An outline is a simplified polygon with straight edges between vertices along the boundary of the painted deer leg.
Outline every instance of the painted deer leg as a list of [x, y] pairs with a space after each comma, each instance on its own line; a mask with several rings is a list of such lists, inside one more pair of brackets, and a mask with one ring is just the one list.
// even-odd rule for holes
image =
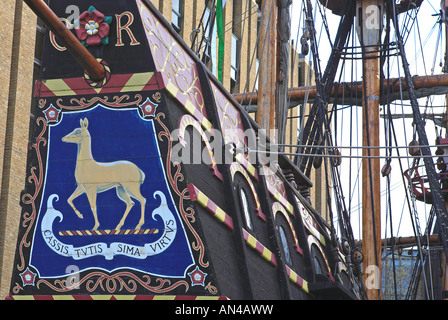
[[146, 201], [144, 197], [140, 197], [142, 198], [138, 199], [140, 203], [141, 207], [141, 217], [139, 222], [137, 226], [136, 225], [136, 229], [140, 229], [144, 223], [145, 221], [145, 207]]
[[83, 216], [76, 208], [73, 203], [73, 200], [83, 193], [85, 192], [83, 190], [79, 188], [79, 185], [76, 190], [73, 193], [68, 199], [67, 201], [70, 206], [71, 206], [78, 217], [82, 219], [83, 217]]
[[115, 229], [118, 230], [120, 230], [124, 223], [128, 214], [132, 207], [133, 207], [134, 203], [123, 187], [117, 187], [116, 191], [119, 198], [126, 203], [126, 209], [124, 213], [122, 218], [119, 223], [116, 227]]
[[137, 229], [141, 229], [141, 228], [145, 221], [145, 208], [146, 200], [142, 195], [140, 191], [140, 184], [128, 184], [124, 186], [124, 188], [127, 194], [131, 195], [131, 196], [139, 201], [141, 206], [141, 216], [138, 225], [134, 228]]
[[92, 188], [92, 189], [86, 191], [87, 196], [89, 201], [94, 218], [95, 224], [93, 228], [93, 230], [97, 230], [99, 226], [99, 223], [97, 215], [97, 205], [96, 207], [97, 194], [96, 190]]

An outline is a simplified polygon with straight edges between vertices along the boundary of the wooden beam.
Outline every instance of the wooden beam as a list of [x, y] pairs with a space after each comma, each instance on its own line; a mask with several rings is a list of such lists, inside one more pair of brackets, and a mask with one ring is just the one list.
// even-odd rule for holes
[[[351, 97], [356, 96], [361, 98], [363, 93], [363, 82], [343, 82], [345, 83], [335, 84], [331, 91], [330, 96], [331, 98], [348, 99]], [[448, 92], [448, 74], [440, 74], [442, 75], [422, 76], [417, 76], [413, 78], [414, 85], [416, 90], [440, 88], [447, 88]], [[313, 100], [317, 94], [317, 90], [316, 86], [308, 86], [306, 87], [296, 87], [288, 89], [288, 97], [291, 102], [301, 104], [307, 96], [309, 100]], [[406, 83], [405, 78], [392, 78], [384, 80], [383, 88], [384, 92], [388, 91], [394, 93], [400, 92], [400, 90], [407, 91], [408, 88]], [[233, 95], [238, 102], [242, 105], [257, 104], [258, 96], [257, 92], [252, 93], [238, 93]]]
[[[398, 237], [383, 239], [381, 239], [381, 246], [384, 247], [384, 246], [389, 247], [392, 245], [392, 241], [394, 241], [394, 245], [400, 247], [408, 247], [417, 246], [417, 238], [413, 236], [408, 236], [410, 237]], [[423, 245], [436, 245], [440, 244], [438, 235], [430, 235], [429, 237], [423, 236], [420, 237], [420, 243]], [[362, 244], [362, 241], [358, 241], [355, 243], [359, 246], [363, 245]]]
[[46, 25], [55, 35], [59, 41], [63, 44], [87, 72], [94, 81], [99, 81], [105, 78], [105, 71], [103, 67], [81, 43], [64, 25], [50, 8], [41, 0], [23, 0], [30, 8]]
[[[276, 72], [276, 59], [277, 17], [277, 0], [261, 0], [261, 7], [263, 11], [260, 26], [260, 32], [259, 51], [261, 55], [259, 58], [260, 62], [258, 85], [259, 98], [257, 101], [258, 112], [257, 110], [256, 120], [260, 127], [265, 130], [269, 134], [270, 130], [275, 128], [275, 94]], [[275, 142], [275, 137], [271, 137]]]
[[[362, 235], [363, 243], [362, 247], [364, 256], [363, 267], [363, 277], [367, 293], [370, 300], [381, 300], [381, 213], [380, 162], [379, 158], [373, 159], [365, 158], [362, 162]], [[378, 0], [363, 0], [357, 2], [357, 12], [360, 25], [358, 36], [363, 47], [363, 147], [370, 147], [380, 147], [379, 137], [380, 79], [380, 62], [379, 55], [381, 26], [374, 28], [368, 25], [368, 14], [370, 6], [378, 7]], [[380, 156], [379, 148], [370, 149], [366, 148], [363, 151], [363, 156]], [[381, 14], [379, 12], [376, 21], [380, 21]]]

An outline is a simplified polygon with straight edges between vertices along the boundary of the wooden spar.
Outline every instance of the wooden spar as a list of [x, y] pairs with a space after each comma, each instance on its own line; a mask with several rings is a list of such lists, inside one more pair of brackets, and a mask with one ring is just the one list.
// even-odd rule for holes
[[258, 90], [260, 98], [257, 102], [258, 110], [256, 118], [258, 125], [268, 133], [275, 142], [275, 137], [269, 132], [275, 128], [275, 94], [276, 90], [275, 86], [276, 82], [276, 64], [277, 66], [276, 58], [277, 48], [276, 44], [277, 38], [277, 0], [261, 0], [261, 7], [263, 11], [260, 26], [259, 52], [261, 52], [258, 85]]
[[[381, 235], [381, 215], [380, 211], [381, 207], [380, 196], [381, 192], [380, 185], [380, 161], [377, 157], [376, 159], [363, 159], [362, 164], [362, 179], [363, 183], [362, 198], [363, 208], [362, 212], [363, 222], [363, 236], [364, 270], [369, 266], [378, 266], [378, 277], [380, 280], [381, 274], [381, 247], [380, 243]], [[364, 96], [365, 104], [363, 108], [363, 147], [379, 147], [379, 75], [379, 60], [370, 59], [378, 53], [366, 53], [368, 59], [364, 60], [364, 74], [370, 75], [365, 80], [366, 92]], [[363, 156], [368, 157], [373, 156], [380, 157], [379, 149], [363, 149]], [[373, 288], [372, 290], [368, 290], [369, 299], [374, 300], [381, 299], [377, 288]], [[372, 275], [364, 271], [366, 278]]]
[[[402, 248], [405, 247], [412, 247], [417, 246], [417, 238], [413, 236], [408, 236], [410, 237], [397, 237], [393, 238], [381, 239], [381, 246], [384, 247], [388, 247], [392, 246], [392, 241], [394, 245], [394, 246]], [[436, 245], [440, 244], [438, 235], [431, 235], [427, 238], [426, 236], [422, 236], [420, 237], [420, 241], [422, 245]], [[357, 240], [356, 245], [360, 246], [362, 245], [362, 241], [358, 241]]]
[[46, 25], [55, 35], [59, 41], [63, 44], [87, 72], [94, 81], [99, 81], [105, 78], [105, 71], [103, 67], [81, 43], [64, 25], [50, 8], [41, 0], [23, 0], [30, 8]]
[[[442, 75], [422, 76], [415, 76], [413, 79], [414, 85], [416, 90], [425, 89], [431, 89], [435, 88], [448, 87], [448, 74], [440, 74]], [[331, 91], [330, 97], [343, 99], [345, 97], [356, 96], [361, 97], [363, 93], [363, 82], [344, 82], [334, 86]], [[300, 87], [290, 88], [288, 91], [288, 98], [291, 102], [291, 104], [298, 103], [296, 104], [302, 103], [307, 96], [309, 100], [313, 100], [317, 94], [317, 90], [316, 86], [308, 86], [304, 87]], [[408, 90], [405, 78], [392, 78], [384, 80], [383, 91], [398, 92]], [[235, 98], [241, 105], [256, 104], [258, 100], [258, 92], [252, 93], [241, 93], [233, 94]]]
[[[362, 248], [364, 256], [363, 267], [364, 282], [366, 286], [367, 294], [370, 300], [381, 300], [381, 215], [380, 160], [376, 159], [363, 159], [362, 164], [362, 234], [363, 244]], [[371, 6], [378, 8], [379, 0], [363, 0], [357, 2], [357, 18], [360, 24], [358, 34], [363, 50], [363, 140], [363, 147], [379, 147], [379, 118], [380, 96], [380, 67], [379, 50], [381, 26], [373, 27], [367, 25]], [[371, 149], [365, 148], [362, 156], [379, 156], [379, 149]], [[377, 21], [381, 21], [381, 13], [378, 11]]]

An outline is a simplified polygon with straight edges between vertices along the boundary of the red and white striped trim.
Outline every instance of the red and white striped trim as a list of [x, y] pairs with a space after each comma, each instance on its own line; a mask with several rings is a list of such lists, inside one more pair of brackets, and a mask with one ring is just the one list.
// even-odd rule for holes
[[159, 230], [157, 229], [128, 229], [118, 230], [113, 229], [109, 230], [72, 230], [60, 231], [59, 234], [61, 236], [87, 236], [108, 235], [136, 235], [155, 234], [159, 232]]
[[41, 97], [71, 96], [95, 94], [103, 94], [125, 92], [136, 92], [158, 90], [160, 89], [158, 81], [159, 75], [152, 72], [145, 72], [147, 73], [125, 74], [120, 74], [112, 75], [110, 79], [103, 87], [97, 88], [92, 87], [87, 83], [83, 77], [58, 79], [50, 79], [36, 82], [34, 96]]
[[274, 266], [277, 266], [277, 262], [275, 257], [273, 253], [268, 249], [259, 241], [257, 239], [244, 229], [242, 229], [244, 238], [248, 246], [255, 250], [262, 257], [267, 261]]
[[223, 210], [210, 199], [195, 186], [192, 184], [188, 184], [188, 189], [190, 194], [191, 200], [197, 202], [213, 215], [217, 219], [225, 225], [232, 230], [234, 229], [233, 222], [232, 218]]

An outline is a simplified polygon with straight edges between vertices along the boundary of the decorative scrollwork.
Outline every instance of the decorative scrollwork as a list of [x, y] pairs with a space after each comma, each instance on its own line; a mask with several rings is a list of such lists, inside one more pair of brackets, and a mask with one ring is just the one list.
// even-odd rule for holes
[[34, 150], [37, 161], [37, 166], [31, 166], [27, 181], [34, 186], [32, 194], [28, 193], [23, 194], [21, 199], [24, 206], [29, 204], [31, 207], [31, 212], [24, 210], [22, 221], [22, 227], [26, 228], [24, 234], [20, 240], [18, 247], [20, 262], [17, 266], [18, 271], [23, 271], [26, 267], [23, 249], [31, 246], [30, 240], [28, 238], [36, 220], [37, 214], [37, 205], [36, 201], [43, 185], [44, 177], [42, 155], [42, 151], [41, 149], [47, 145], [47, 141], [44, 137], [48, 127], [47, 121], [43, 117], [39, 117], [36, 121], [37, 125], [41, 124], [42, 126], [41, 131], [37, 137], [35, 142], [30, 149]]
[[78, 281], [74, 287], [73, 283], [67, 283], [67, 279], [56, 279], [53, 283], [44, 279], [38, 280], [37, 285], [38, 289], [41, 285], [45, 285], [57, 292], [70, 292], [76, 287], [83, 285], [85, 285], [86, 290], [91, 293], [97, 291], [99, 287], [103, 291], [109, 293], [116, 293], [124, 290], [128, 293], [135, 293], [139, 286], [153, 293], [165, 293], [179, 287], [184, 286], [186, 292], [190, 285], [184, 280], [177, 281], [173, 283], [169, 279], [157, 278], [155, 280], [156, 285], [151, 285], [152, 280], [150, 276], [144, 274], [140, 279], [136, 274], [129, 272], [120, 272], [110, 275], [103, 272], [99, 271], [89, 273]]
[[[199, 253], [199, 257], [198, 262], [201, 267], [209, 267], [209, 262], [204, 262], [205, 247], [200, 237], [191, 224], [196, 221], [194, 208], [185, 205], [185, 200], [190, 200], [190, 196], [187, 188], [180, 190], [179, 185], [180, 182], [184, 181], [184, 177], [181, 171], [181, 165], [178, 163], [171, 162], [171, 152], [168, 152], [166, 160], [166, 167], [168, 180], [173, 190], [179, 197], [179, 207], [182, 218], [196, 240], [197, 241], [192, 243], [192, 248]], [[172, 150], [172, 144], [173, 140], [169, 131], [162, 121], [166, 115], [162, 113], [158, 113], [155, 119], [163, 129], [158, 135], [159, 140], [167, 139], [168, 146], [168, 150]]]
[[90, 99], [86, 99], [85, 97], [79, 98], [70, 98], [70, 106], [63, 103], [64, 100], [61, 98], [56, 100], [56, 104], [63, 110], [77, 110], [86, 109], [91, 107], [99, 103], [109, 107], [114, 108], [134, 107], [139, 105], [143, 99], [141, 94], [137, 94], [132, 98], [127, 94], [119, 96], [115, 96], [110, 100], [108, 96], [102, 97], [98, 97], [96, 96]]

